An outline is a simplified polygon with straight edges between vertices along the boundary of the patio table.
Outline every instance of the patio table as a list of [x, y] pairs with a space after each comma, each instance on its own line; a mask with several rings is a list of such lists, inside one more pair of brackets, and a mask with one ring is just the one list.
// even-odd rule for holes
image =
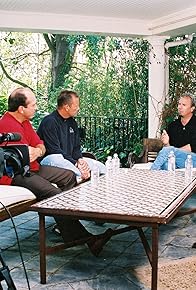
[[[125, 229], [117, 229], [116, 233], [134, 229], [138, 231], [140, 237], [152, 268], [152, 272], [151, 289], [157, 289], [158, 261], [159, 224], [168, 224], [173, 217], [179, 214], [180, 209], [188, 198], [192, 195], [196, 186], [196, 174], [194, 173], [191, 181], [187, 182], [184, 176], [184, 172], [178, 172], [174, 173], [166, 171], [156, 171], [132, 169], [121, 168], [118, 173], [109, 178], [102, 176], [99, 181], [98, 186], [94, 186], [89, 182], [84, 183], [68, 191], [59, 194], [46, 200], [37, 203], [31, 206], [31, 210], [39, 213], [40, 254], [40, 272], [42, 285], [46, 283], [46, 254], [51, 253], [53, 250], [46, 246], [45, 235], [45, 216], [52, 215], [62, 215], [70, 217], [74, 219], [100, 221], [126, 225]], [[152, 227], [151, 243], [148, 242], [142, 227]], [[191, 212], [195, 212], [194, 208]]]

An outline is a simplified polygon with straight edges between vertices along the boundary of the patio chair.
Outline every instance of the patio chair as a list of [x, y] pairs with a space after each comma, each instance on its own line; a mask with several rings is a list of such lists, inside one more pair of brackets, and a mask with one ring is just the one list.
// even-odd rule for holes
[[10, 218], [10, 214], [13, 217], [25, 212], [29, 209], [30, 205], [34, 203], [36, 199], [35, 195], [29, 190], [25, 188], [19, 186], [1, 185], [0, 186], [0, 221], [3, 221]]
[[[0, 185], [0, 221], [3, 221], [12, 217], [23, 213], [27, 211], [32, 204], [36, 201], [36, 198], [34, 194], [29, 190], [25, 188], [17, 186], [4, 185]], [[3, 289], [1, 285], [1, 281], [5, 281], [8, 287], [8, 289], [16, 290], [14, 283], [10, 274], [10, 271], [3, 258], [0, 250], [0, 264], [1, 262], [0, 271], [0, 289]]]
[[152, 138], [144, 138], [143, 141], [143, 148], [139, 155], [137, 155], [134, 153], [129, 153], [128, 160], [129, 165], [131, 168], [134, 164], [141, 163], [145, 163], [152, 162], [156, 159], [158, 152], [162, 149], [163, 145], [160, 139]]

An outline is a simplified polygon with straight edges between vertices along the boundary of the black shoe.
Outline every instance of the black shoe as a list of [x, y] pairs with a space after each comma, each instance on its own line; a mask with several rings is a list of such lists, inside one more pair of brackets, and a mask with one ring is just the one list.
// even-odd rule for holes
[[99, 226], [103, 226], [104, 224], [104, 222], [99, 221], [95, 221], [94, 223]]
[[192, 246], [192, 248], [196, 248], [196, 241]]
[[95, 235], [91, 237], [87, 244], [91, 252], [94, 256], [98, 257], [98, 256], [102, 250], [104, 245], [109, 241], [113, 234], [113, 230], [111, 229], [107, 229], [105, 232], [105, 233], [99, 235]]

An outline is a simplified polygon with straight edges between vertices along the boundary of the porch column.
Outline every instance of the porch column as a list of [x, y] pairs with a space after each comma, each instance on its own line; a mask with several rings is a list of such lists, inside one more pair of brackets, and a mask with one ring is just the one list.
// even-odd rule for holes
[[168, 93], [168, 64], [166, 56], [164, 47], [165, 41], [168, 37], [164, 36], [153, 36], [146, 38], [149, 43], [149, 63], [148, 88], [149, 92], [148, 107], [148, 137], [151, 138], [159, 137], [160, 135], [161, 116], [164, 103], [165, 103], [166, 97]]

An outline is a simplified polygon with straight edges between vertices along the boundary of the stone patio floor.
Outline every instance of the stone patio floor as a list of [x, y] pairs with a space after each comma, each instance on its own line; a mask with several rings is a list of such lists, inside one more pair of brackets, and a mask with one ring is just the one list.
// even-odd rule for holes
[[[39, 266], [39, 246], [38, 217], [37, 213], [32, 212], [28, 212], [14, 218], [21, 251], [29, 283], [29, 289], [25, 274], [13, 225], [10, 219], [1, 223], [0, 234], [0, 247], [2, 251], [2, 255], [10, 270], [11, 275], [15, 285], [18, 290], [30, 289], [35, 290], [50, 289], [57, 290], [128, 290], [126, 289], [136, 290], [140, 289], [147, 290], [147, 288], [138, 280], [134, 274], [134, 269], [138, 266], [145, 265], [149, 263], [144, 251], [141, 241], [136, 230], [121, 234], [113, 237], [106, 245], [98, 258], [94, 257], [85, 245], [71, 248], [47, 256], [47, 284], [43, 285], [40, 284]], [[196, 249], [191, 247], [196, 240], [196, 214], [173, 219], [168, 225], [161, 225], [160, 230], [159, 259], [183, 259], [181, 258], [196, 256]], [[62, 242], [61, 237], [56, 236], [52, 231], [54, 221], [52, 217], [47, 217], [46, 221], [48, 242], [52, 244]], [[85, 226], [93, 233], [100, 233], [104, 231], [109, 227], [119, 227], [120, 225], [106, 223], [101, 226], [94, 223], [84, 221]], [[196, 194], [185, 204], [185, 207], [196, 207]], [[150, 237], [151, 230], [147, 227], [145, 230], [146, 235]], [[2, 283], [3, 289], [7, 289], [4, 280]]]

